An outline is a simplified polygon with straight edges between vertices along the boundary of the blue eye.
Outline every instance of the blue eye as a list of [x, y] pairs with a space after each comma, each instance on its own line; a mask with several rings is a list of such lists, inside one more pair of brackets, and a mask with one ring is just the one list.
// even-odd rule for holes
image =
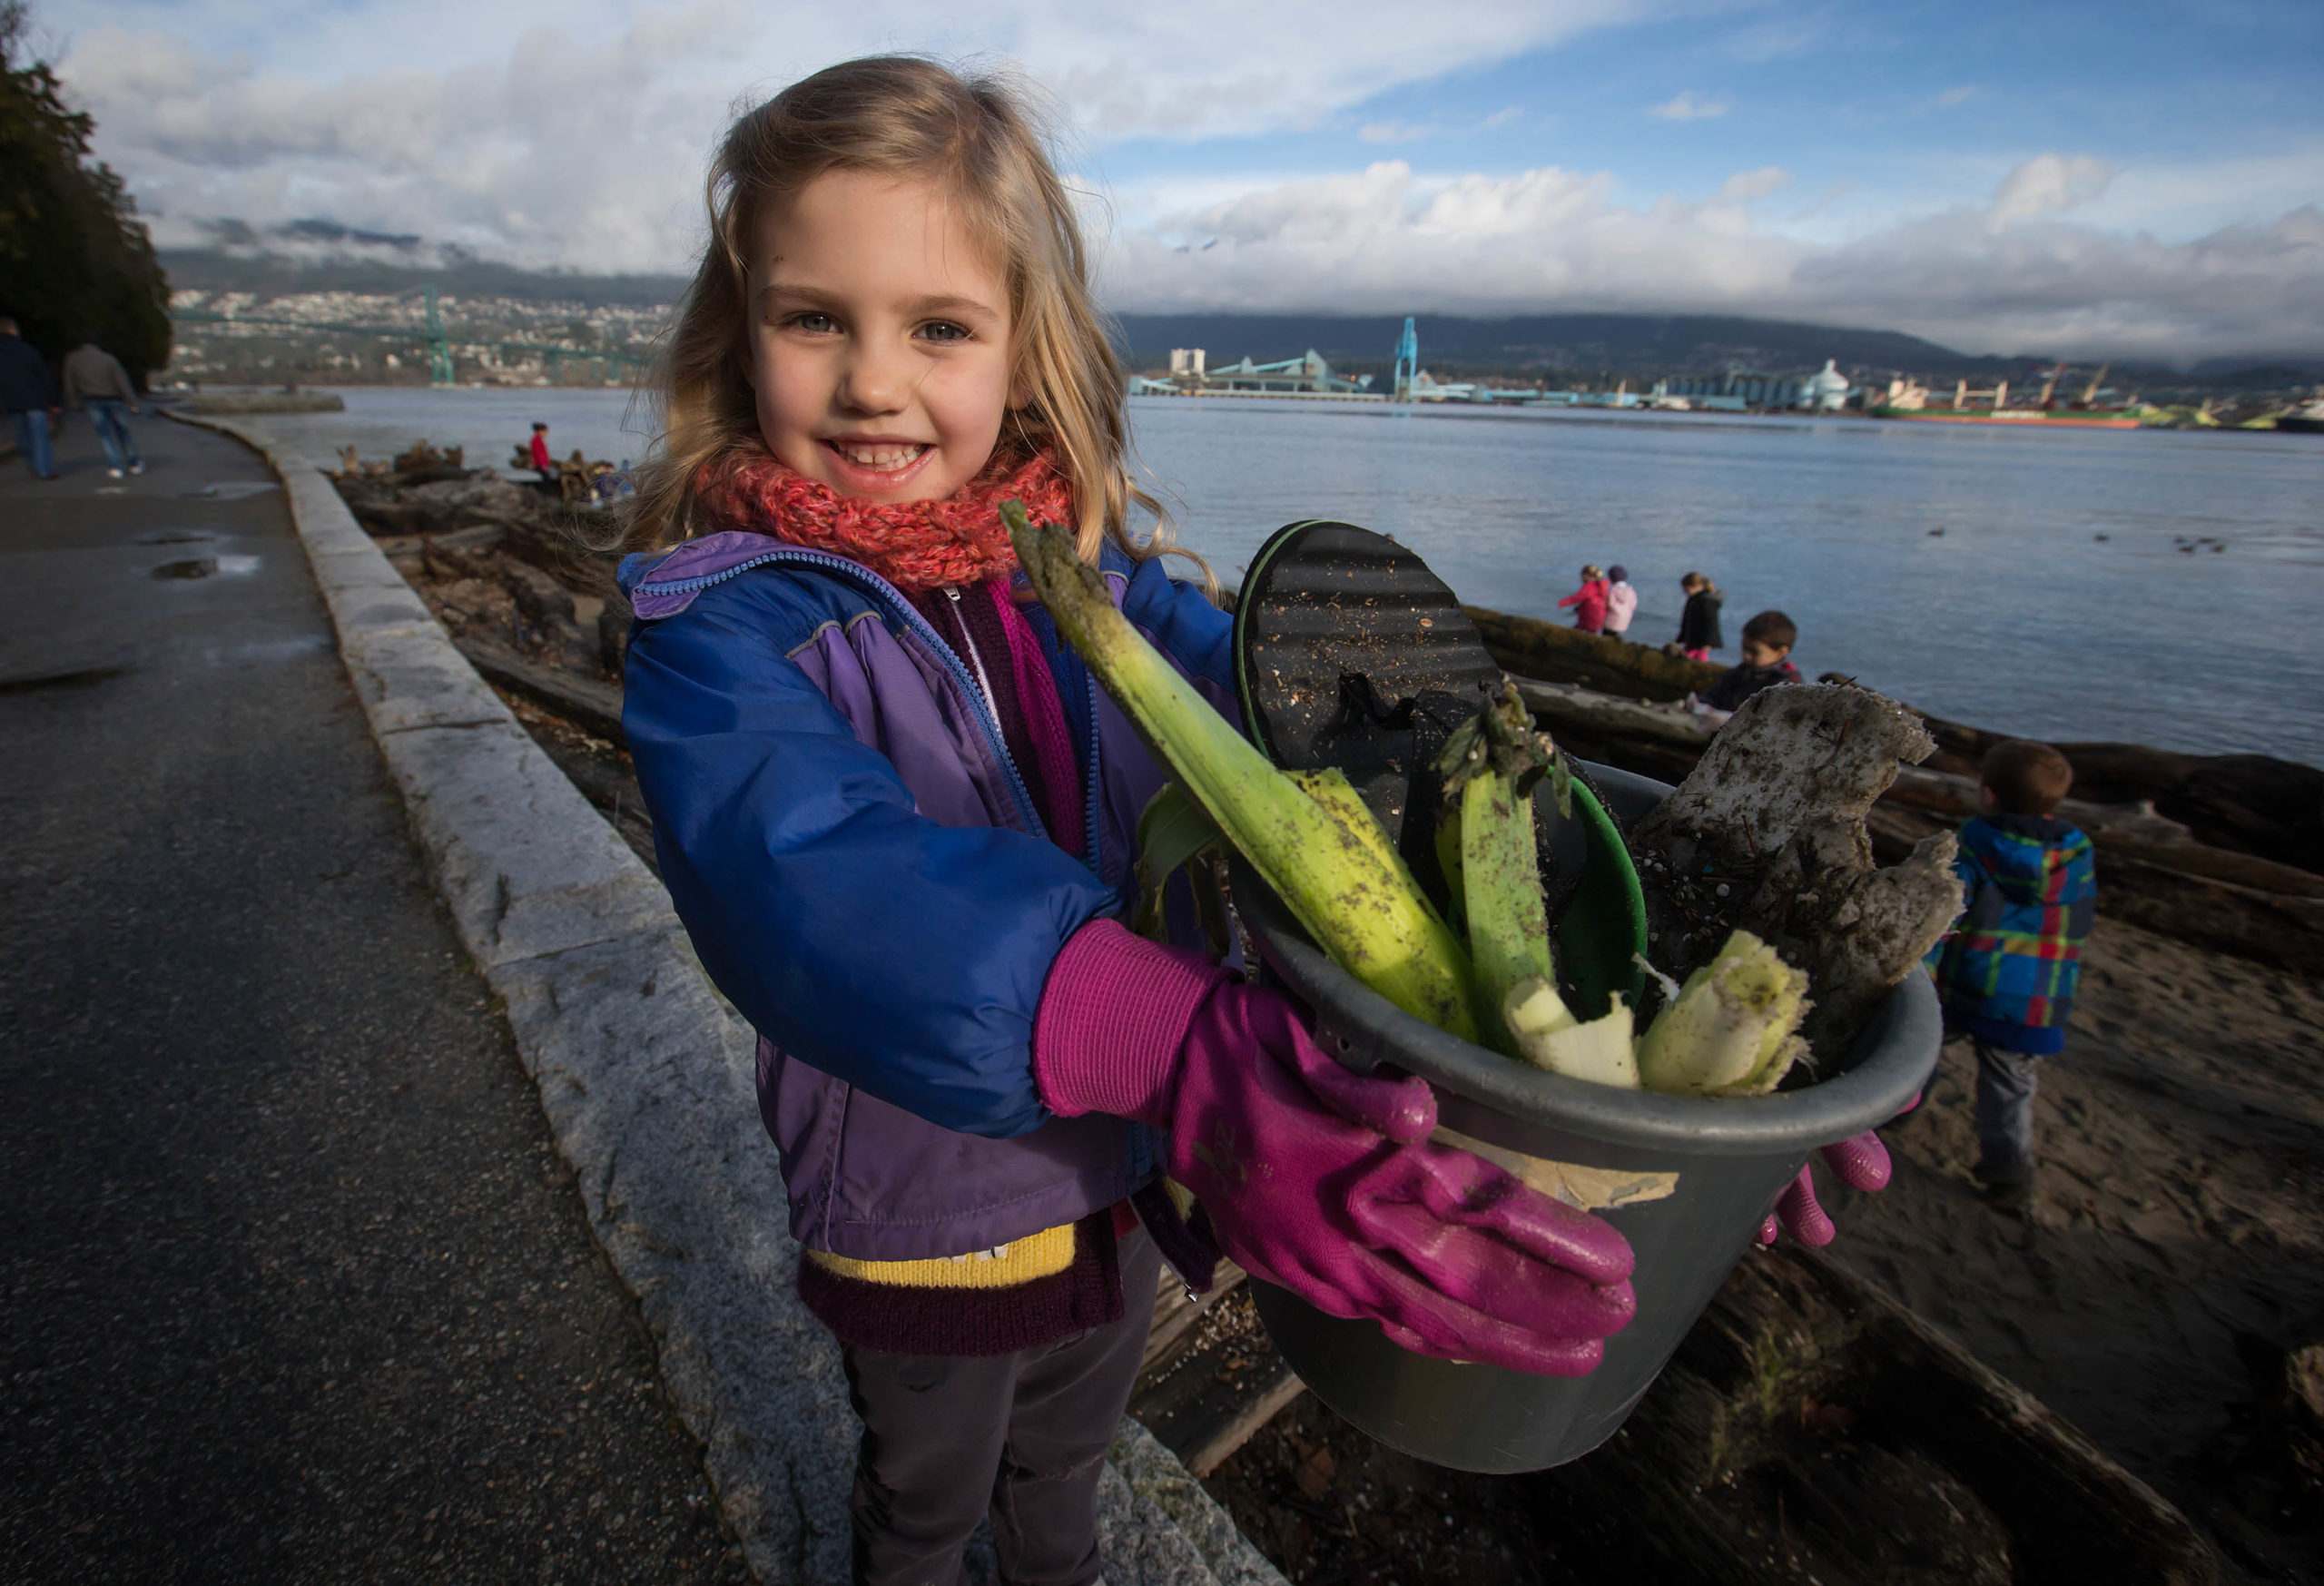
[[937, 320], [923, 326], [920, 334], [932, 341], [950, 342], [971, 339], [973, 332], [953, 321]]
[[813, 334], [822, 334], [837, 330], [836, 321], [827, 313], [809, 311], [793, 315], [785, 322], [786, 326]]

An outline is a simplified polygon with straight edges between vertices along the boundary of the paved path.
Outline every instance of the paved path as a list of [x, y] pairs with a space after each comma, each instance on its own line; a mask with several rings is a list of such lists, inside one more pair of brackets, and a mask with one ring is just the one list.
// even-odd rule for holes
[[[334, 649], [330, 626], [272, 479], [251, 454], [223, 438], [149, 419], [137, 427], [153, 469], [111, 488], [84, 424], [73, 427], [55, 484], [0, 464], [0, 563], [11, 597], [0, 655], [0, 1577], [12, 1581], [651, 1581], [745, 1578], [714, 1519], [699, 1453], [669, 1409], [635, 1306], [597, 1251], [501, 1019], [431, 892]], [[167, 564], [211, 558], [218, 569], [197, 578], [156, 576]]]

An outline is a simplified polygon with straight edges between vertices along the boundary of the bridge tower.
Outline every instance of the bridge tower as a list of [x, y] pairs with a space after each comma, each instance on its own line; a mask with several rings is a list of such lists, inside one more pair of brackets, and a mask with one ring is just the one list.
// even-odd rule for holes
[[425, 286], [425, 324], [428, 340], [432, 386], [448, 389], [455, 384], [454, 368], [448, 340], [439, 311], [437, 289], [432, 282]]
[[1397, 400], [1407, 400], [1418, 369], [1418, 351], [1415, 320], [1407, 316], [1397, 348], [1392, 382], [1392, 399]]

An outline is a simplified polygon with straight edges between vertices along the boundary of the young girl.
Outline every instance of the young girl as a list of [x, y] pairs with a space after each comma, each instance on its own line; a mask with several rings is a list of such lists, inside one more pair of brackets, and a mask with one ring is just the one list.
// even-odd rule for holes
[[1601, 632], [1607, 636], [1625, 639], [1637, 608], [1638, 593], [1629, 580], [1626, 566], [1614, 565], [1608, 569], [1606, 587], [1606, 610]]
[[1708, 662], [1713, 650], [1723, 647], [1723, 637], [1718, 620], [1724, 595], [1703, 573], [1690, 570], [1682, 576], [1681, 586], [1686, 598], [1679, 634], [1671, 647], [1690, 659]]
[[1557, 603], [1560, 607], [1575, 606], [1575, 626], [1581, 632], [1594, 634], [1601, 632], [1607, 611], [1608, 587], [1602, 570], [1594, 564], [1582, 566], [1581, 587]]
[[[759, 1103], [786, 1180], [803, 1301], [838, 1336], [863, 1430], [852, 1507], [859, 1580], [951, 1581], [963, 1542], [989, 1508], [1004, 1580], [1079, 1583], [1098, 1577], [1094, 1489], [1140, 1358], [1162, 1256], [1206, 1285], [1206, 1228], [1246, 1269], [1419, 1351], [1542, 1372], [1586, 1372], [1630, 1311], [1629, 1246], [1609, 1226], [1549, 1200], [1474, 1156], [1429, 1143], [1434, 1102], [1420, 1081], [1352, 1077], [1318, 1050], [1292, 1004], [1191, 952], [1131, 935], [1136, 818], [1162, 777], [1147, 752], [1023, 586], [996, 509], [1018, 497], [1041, 519], [1071, 523], [1131, 619], [1217, 699], [1230, 698], [1230, 620], [1130, 532], [1122, 377], [1090, 299], [1074, 210], [1022, 107], [1003, 85], [895, 57], [843, 64], [795, 84], [734, 123], [710, 179], [711, 240], [675, 328], [662, 391], [666, 439], [643, 480], [624, 580], [635, 609], [624, 718], [669, 890], [707, 970], [760, 1031]], [[1160, 1187], [1165, 1172], [1200, 1200], [1189, 1226]]]

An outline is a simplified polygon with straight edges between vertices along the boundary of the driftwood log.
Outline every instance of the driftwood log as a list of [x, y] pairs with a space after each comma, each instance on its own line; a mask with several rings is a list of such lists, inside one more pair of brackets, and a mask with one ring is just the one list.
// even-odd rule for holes
[[[2098, 804], [2077, 797], [2060, 806], [2059, 814], [2091, 834], [2096, 846], [2100, 912], [2181, 940], [2299, 973], [2324, 973], [2324, 875], [2256, 855], [2197, 841], [2187, 825], [2158, 813], [2151, 801]], [[1521, 694], [1544, 727], [1571, 753], [1676, 783], [1684, 780], [1710, 742], [1715, 729], [1674, 706], [1605, 694], [1574, 685], [1520, 678]], [[1905, 768], [1868, 816], [1875, 854], [1883, 863], [1899, 862], [1922, 838], [1950, 829], [1976, 810], [1976, 778], [1932, 769], [1927, 763]], [[2114, 793], [2130, 784], [2101, 783], [2096, 791]]]
[[1813, 1050], [1830, 1060], [1845, 1052], [1875, 1008], [1950, 927], [1963, 903], [1950, 832], [1933, 832], [1897, 864], [1877, 869], [1865, 818], [1905, 763], [1925, 758], [1932, 743], [1915, 715], [1878, 694], [1847, 685], [1809, 685], [1766, 690], [1747, 701], [1712, 740], [1693, 772], [1630, 833], [1659, 967], [1681, 978], [1709, 960], [1734, 928], [1750, 931], [1808, 975], [1812, 1003], [1801, 1030]]
[[1545, 1524], [1618, 1580], [1705, 1586], [1764, 1586], [1814, 1579], [1827, 1585], [2093, 1581], [2117, 1586], [2211, 1586], [2218, 1564], [2186, 1517], [2045, 1407], [1830, 1257], [1789, 1245], [1745, 1257], [1622, 1432], [1582, 1461], [1537, 1478]]
[[[2184, 824], [2205, 844], [2324, 874], [2324, 769], [2261, 755], [2197, 756], [2130, 744], [2097, 742], [2058, 743], [2076, 770], [2071, 797], [2089, 804], [2130, 805], [2146, 800], [2163, 816]], [[1475, 607], [1463, 607], [1478, 626], [1488, 651], [1505, 669], [1523, 678], [1578, 685], [1602, 694], [1642, 702], [1675, 702], [1703, 689], [1727, 668], [1556, 625]], [[2006, 735], [1922, 714], [1937, 748], [1924, 768], [1974, 778], [1985, 753]]]

